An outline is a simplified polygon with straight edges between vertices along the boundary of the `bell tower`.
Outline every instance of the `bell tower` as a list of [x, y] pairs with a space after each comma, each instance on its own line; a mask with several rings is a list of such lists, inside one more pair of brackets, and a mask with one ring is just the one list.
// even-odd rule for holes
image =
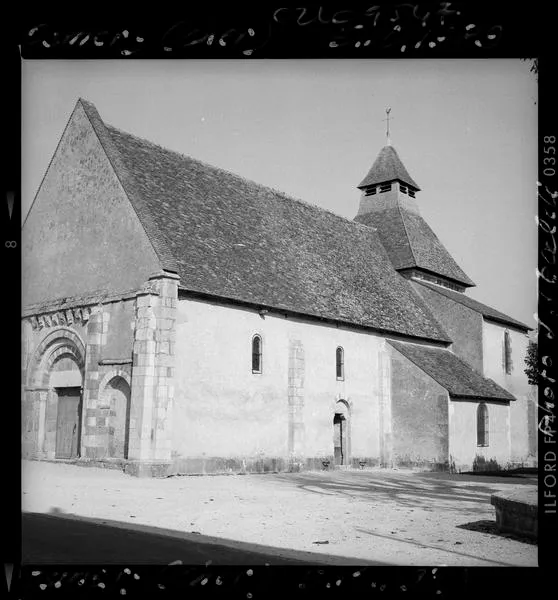
[[358, 212], [354, 220], [375, 229], [393, 264], [394, 268], [407, 278], [422, 279], [461, 292], [475, 284], [461, 269], [420, 214], [416, 196], [420, 188], [408, 172], [395, 149], [391, 144], [389, 125], [391, 109], [387, 109], [387, 144], [382, 148], [367, 174], [357, 187], [362, 192]]

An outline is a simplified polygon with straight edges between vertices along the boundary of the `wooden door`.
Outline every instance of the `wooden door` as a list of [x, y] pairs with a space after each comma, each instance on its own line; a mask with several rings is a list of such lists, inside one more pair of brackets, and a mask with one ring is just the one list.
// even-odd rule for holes
[[80, 428], [80, 407], [81, 399], [80, 388], [57, 388], [58, 399], [56, 441], [55, 458], [74, 458], [78, 456]]
[[334, 424], [334, 465], [344, 465], [344, 439], [345, 433], [344, 429], [345, 421], [343, 415], [335, 413], [333, 422]]

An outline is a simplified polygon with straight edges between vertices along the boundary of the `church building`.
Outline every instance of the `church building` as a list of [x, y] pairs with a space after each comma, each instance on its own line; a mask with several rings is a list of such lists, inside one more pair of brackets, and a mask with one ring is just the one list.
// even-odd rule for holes
[[351, 220], [119, 130], [103, 121], [94, 105], [80, 98], [74, 108], [23, 226], [22, 443], [24, 457], [113, 466], [138, 476], [283, 471], [383, 466], [459, 471], [536, 465], [536, 396], [524, 373], [528, 326], [466, 295], [473, 282], [460, 268], [420, 214], [420, 188], [407, 171], [393, 145], [384, 146], [361, 183], [359, 213]]

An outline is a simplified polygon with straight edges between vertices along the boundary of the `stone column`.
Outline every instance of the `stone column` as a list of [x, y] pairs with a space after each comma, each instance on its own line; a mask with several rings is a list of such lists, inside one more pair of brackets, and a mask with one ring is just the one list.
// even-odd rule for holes
[[106, 454], [106, 425], [102, 419], [98, 419], [97, 409], [99, 390], [99, 360], [101, 356], [101, 347], [105, 337], [102, 306], [96, 306], [91, 311], [87, 328], [87, 340], [82, 397], [82, 426], [81, 457], [95, 459], [103, 458]]
[[289, 425], [288, 437], [289, 459], [289, 470], [293, 472], [298, 472], [304, 467], [304, 417], [303, 413], [304, 407], [304, 373], [305, 365], [304, 350], [302, 344], [299, 340], [290, 340], [289, 345], [288, 368], [288, 403], [289, 417], [288, 421]]
[[137, 294], [136, 307], [136, 324], [133, 351], [129, 448], [129, 463], [126, 469], [130, 474], [141, 476], [165, 476], [171, 461], [172, 429], [172, 406], [174, 391], [175, 324], [178, 294], [178, 275], [163, 272], [152, 276], [145, 288]]

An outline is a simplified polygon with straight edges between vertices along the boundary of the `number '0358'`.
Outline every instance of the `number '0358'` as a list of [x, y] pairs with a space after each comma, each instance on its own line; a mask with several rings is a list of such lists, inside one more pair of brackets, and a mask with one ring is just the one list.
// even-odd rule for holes
[[[553, 156], [547, 156], [543, 158], [543, 165], [556, 165], [556, 158]], [[548, 176], [555, 176], [555, 170], [554, 166], [546, 166], [543, 170], [543, 175]], [[556, 141], [556, 137], [552, 135], [553, 136], [544, 136], [543, 141], [546, 144], [554, 144]], [[548, 147], [543, 147], [544, 153], [553, 155], [556, 153], [556, 149], [553, 145]]]

